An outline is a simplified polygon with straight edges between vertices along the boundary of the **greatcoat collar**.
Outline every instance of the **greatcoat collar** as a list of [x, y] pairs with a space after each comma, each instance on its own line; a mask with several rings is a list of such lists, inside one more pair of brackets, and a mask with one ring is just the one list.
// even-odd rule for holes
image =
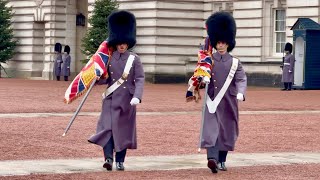
[[128, 50], [123, 53], [119, 53], [118, 51], [113, 52], [112, 56], [113, 56], [114, 59], [118, 60], [122, 59], [120, 60], [127, 60], [130, 54], [130, 53]]
[[222, 60], [224, 62], [230, 59], [231, 59], [231, 55], [227, 52], [225, 54], [221, 54], [218, 52], [217, 52], [213, 54], [214, 61], [221, 61]]

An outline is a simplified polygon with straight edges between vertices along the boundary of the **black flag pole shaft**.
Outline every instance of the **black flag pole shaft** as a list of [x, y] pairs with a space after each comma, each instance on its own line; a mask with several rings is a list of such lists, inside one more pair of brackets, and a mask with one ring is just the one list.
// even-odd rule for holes
[[65, 136], [67, 132], [70, 128], [73, 122], [80, 111], [80, 109], [81, 109], [89, 94], [95, 84], [97, 80], [95, 79], [90, 86], [81, 102], [73, 116], [70, 121], [68, 125], [65, 130], [64, 134], [61, 136]]
[[209, 84], [207, 82], [205, 85], [205, 89], [203, 102], [202, 113], [201, 125], [200, 130], [200, 134], [198, 148], [198, 153], [200, 153], [201, 149], [201, 143], [203, 132], [204, 120], [205, 114], [206, 104], [208, 93], [207, 95], [208, 89]]

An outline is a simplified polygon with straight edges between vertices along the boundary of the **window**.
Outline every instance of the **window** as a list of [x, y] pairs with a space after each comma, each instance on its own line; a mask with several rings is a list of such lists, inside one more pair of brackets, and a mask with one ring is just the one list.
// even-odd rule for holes
[[275, 10], [275, 14], [274, 31], [275, 53], [282, 53], [286, 42], [286, 19], [285, 10]]
[[224, 2], [213, 2], [212, 4], [212, 8], [213, 12], [223, 11], [225, 12], [229, 12], [232, 16], [233, 12], [233, 3], [231, 2], [232, 3]]

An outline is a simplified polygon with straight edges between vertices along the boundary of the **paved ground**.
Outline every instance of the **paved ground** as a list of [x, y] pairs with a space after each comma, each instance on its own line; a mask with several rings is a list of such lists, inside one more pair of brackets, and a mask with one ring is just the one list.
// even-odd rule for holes
[[184, 100], [186, 85], [181, 84], [173, 85], [160, 85], [146, 84], [143, 102], [138, 108], [139, 112], [137, 121], [138, 135], [138, 150], [129, 151], [126, 163], [127, 172], [105, 172], [102, 167], [102, 155], [101, 148], [87, 143], [87, 139], [94, 132], [101, 105], [100, 96], [104, 87], [100, 86], [95, 87], [66, 137], [61, 136], [73, 113], [79, 104], [79, 100], [67, 105], [62, 103], [63, 95], [69, 83], [52, 81], [36, 81], [16, 79], [0, 79], [0, 150], [0, 179], [212, 179], [244, 179], [320, 179], [320, 138], [319, 134], [320, 124], [319, 118], [320, 112], [320, 91], [298, 91], [284, 92], [274, 88], [267, 88], [249, 87], [245, 102], [240, 103], [240, 133], [235, 152], [231, 153], [227, 163], [230, 170], [214, 175], [207, 169], [204, 151], [200, 154], [196, 154], [200, 125], [201, 104], [187, 103]]
[[[14, 176], [36, 174], [50, 174], [57, 173], [55, 174], [75, 173], [98, 172], [103, 172], [106, 170], [100, 165], [104, 162], [100, 159], [86, 158], [88, 159], [66, 159], [44, 160], [27, 160], [5, 161], [0, 162], [0, 176]], [[199, 169], [206, 168], [206, 155], [200, 154], [192, 154], [194, 155], [172, 156], [152, 156], [128, 157], [126, 160], [126, 171], [150, 171], [171, 170], [194, 169]], [[270, 165], [274, 166], [300, 164], [313, 164], [320, 163], [320, 153], [301, 153], [252, 153], [248, 154], [244, 153], [231, 153], [228, 159], [229, 167], [265, 166]]]

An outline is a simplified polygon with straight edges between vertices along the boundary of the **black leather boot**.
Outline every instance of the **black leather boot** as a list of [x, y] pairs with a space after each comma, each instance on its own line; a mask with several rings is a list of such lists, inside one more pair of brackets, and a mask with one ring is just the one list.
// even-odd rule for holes
[[284, 84], [284, 88], [280, 90], [285, 91], [288, 89], [288, 83], [285, 82]]
[[222, 162], [218, 164], [218, 169], [222, 171], [227, 171], [227, 167], [225, 166], [225, 162]]
[[210, 170], [211, 168], [212, 173], [218, 173], [218, 168], [217, 161], [214, 159], [210, 159], [209, 158], [208, 163], [207, 165]]
[[125, 169], [125, 168], [123, 164], [123, 162], [116, 162], [116, 169], [119, 171], [124, 171]]
[[105, 168], [109, 171], [112, 171], [113, 161], [112, 159], [108, 158], [107, 158], [103, 166]]

